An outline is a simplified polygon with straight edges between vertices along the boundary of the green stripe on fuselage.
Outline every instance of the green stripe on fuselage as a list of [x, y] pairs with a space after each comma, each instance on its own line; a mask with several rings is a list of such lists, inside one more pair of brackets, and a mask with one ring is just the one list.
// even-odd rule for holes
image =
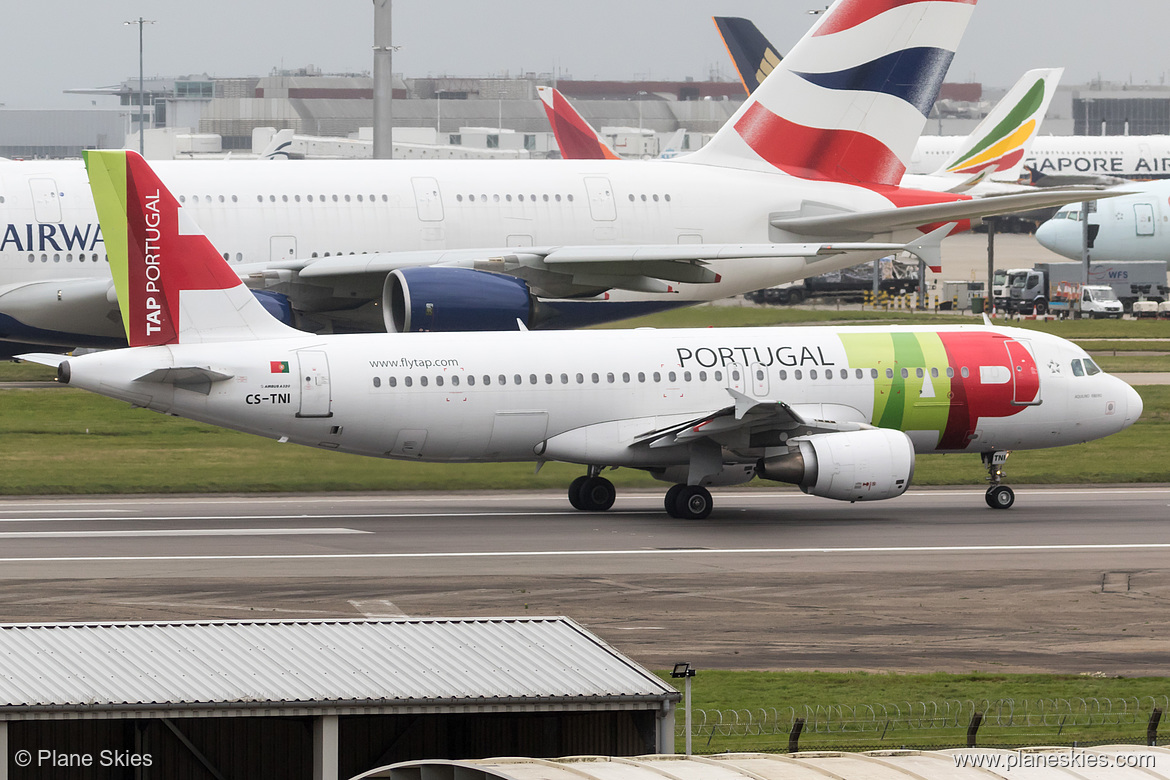
[[[902, 430], [931, 430], [941, 432], [945, 427], [949, 410], [951, 381], [946, 375], [948, 360], [945, 348], [936, 332], [916, 333], [880, 333], [844, 334], [840, 337], [851, 367], [877, 370], [877, 377], [871, 380], [874, 384], [873, 424], [880, 427]], [[937, 369], [939, 376], [931, 377], [931, 369]], [[908, 376], [901, 376], [904, 368]], [[920, 368], [924, 376], [917, 376]], [[929, 387], [925, 398], [922, 394]]]

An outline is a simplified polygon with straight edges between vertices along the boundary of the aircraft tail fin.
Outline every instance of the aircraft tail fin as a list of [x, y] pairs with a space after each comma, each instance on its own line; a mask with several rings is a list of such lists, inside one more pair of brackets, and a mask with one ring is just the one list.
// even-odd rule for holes
[[750, 95], [781, 61], [782, 57], [751, 20], [735, 17], [723, 17], [715, 16], [714, 20], [720, 35], [731, 57], [746, 91]]
[[805, 178], [866, 185], [895, 186], [900, 182], [977, 0], [836, 0], [707, 145], [682, 159], [687, 162], [761, 171], [781, 172]]
[[538, 86], [537, 90], [553, 131], [559, 148], [564, 159], [620, 159], [604, 141], [600, 136], [555, 87]]
[[105, 243], [128, 341], [131, 346], [290, 337], [304, 335], [270, 316], [140, 155], [133, 151], [85, 151], [85, 161]]
[[1062, 68], [1028, 70], [936, 173], [943, 174], [974, 174], [985, 172], [997, 179], [1018, 179], [1023, 163], [1039, 130], [1063, 72]]
[[678, 128], [666, 141], [659, 156], [660, 159], [672, 159], [685, 153], [683, 149], [686, 133], [686, 128]]

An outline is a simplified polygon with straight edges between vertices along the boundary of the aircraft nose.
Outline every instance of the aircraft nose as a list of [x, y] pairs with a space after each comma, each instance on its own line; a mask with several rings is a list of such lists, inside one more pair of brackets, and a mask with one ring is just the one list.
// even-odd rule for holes
[[1142, 398], [1132, 386], [1126, 384], [1125, 389], [1125, 402], [1126, 406], [1124, 420], [1124, 427], [1128, 427], [1135, 423], [1140, 417], [1144, 410], [1144, 406]]
[[1057, 251], [1055, 244], [1059, 231], [1059, 227], [1054, 220], [1048, 220], [1039, 226], [1035, 233], [1036, 240], [1045, 248], [1051, 251]]

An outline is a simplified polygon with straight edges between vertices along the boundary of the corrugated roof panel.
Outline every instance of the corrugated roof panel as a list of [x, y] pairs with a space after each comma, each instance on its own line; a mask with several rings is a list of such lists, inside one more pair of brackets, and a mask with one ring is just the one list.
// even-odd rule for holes
[[101, 707], [244, 702], [412, 702], [439, 700], [479, 703], [500, 700], [679, 697], [673, 689], [564, 617], [472, 620], [293, 621], [101, 624], [52, 624], [0, 626], [0, 707], [96, 706]]

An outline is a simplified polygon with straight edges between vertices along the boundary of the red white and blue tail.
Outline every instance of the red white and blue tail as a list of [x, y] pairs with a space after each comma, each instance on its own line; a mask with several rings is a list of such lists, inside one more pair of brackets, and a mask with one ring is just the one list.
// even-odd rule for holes
[[289, 328], [270, 315], [196, 225], [142, 157], [133, 151], [88, 151], [85, 159], [127, 336], [130, 346], [150, 346], [195, 342], [228, 341], [303, 336], [302, 332]]
[[711, 142], [684, 160], [690, 162], [764, 171], [778, 171], [804, 178], [870, 185], [897, 185], [904, 173], [977, 0], [838, 0], [775, 68]]

